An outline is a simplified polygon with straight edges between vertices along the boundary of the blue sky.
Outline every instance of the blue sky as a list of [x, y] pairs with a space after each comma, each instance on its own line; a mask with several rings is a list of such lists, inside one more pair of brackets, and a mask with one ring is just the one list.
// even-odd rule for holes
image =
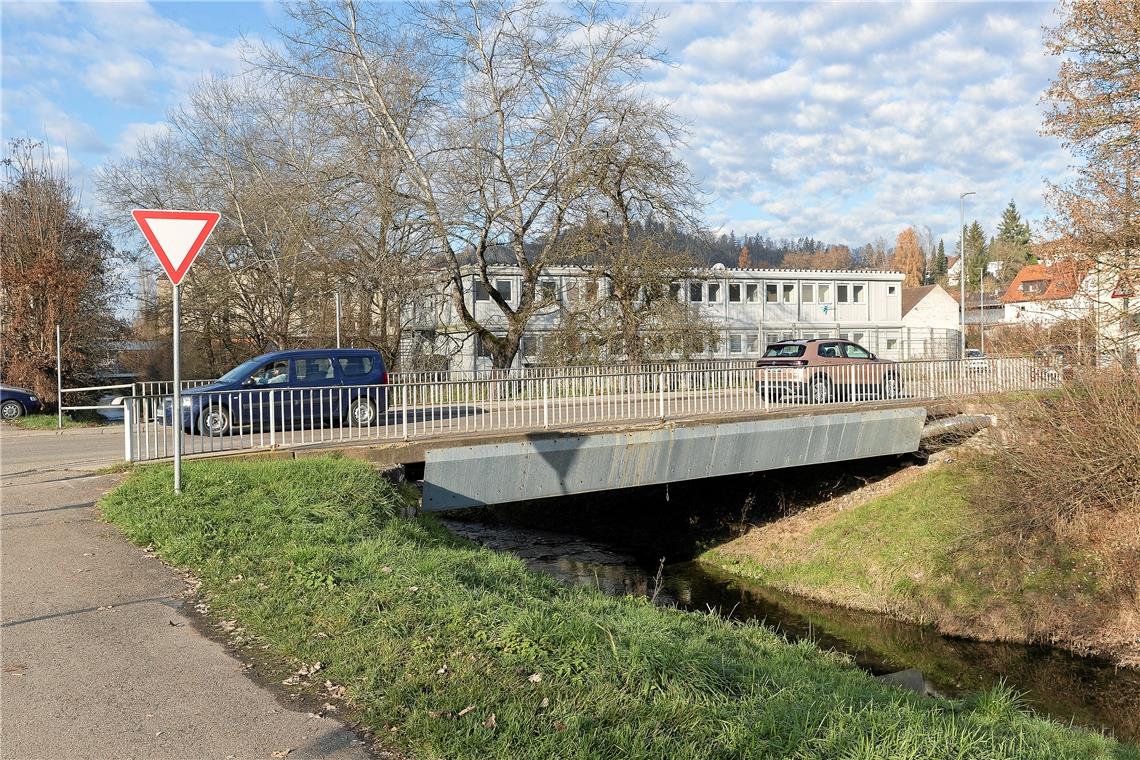
[[[670, 61], [653, 72], [647, 87], [651, 95], [668, 102], [691, 129], [686, 157], [708, 195], [707, 220], [717, 229], [860, 244], [882, 235], [890, 241], [908, 224], [926, 225], [950, 245], [956, 233], [959, 191], [977, 190], [966, 212], [992, 230], [1011, 196], [1030, 220], [1042, 218], [1044, 179], [1061, 180], [1071, 159], [1056, 141], [1038, 136], [1042, 94], [1058, 64], [1041, 51], [1041, 24], [1054, 23], [1053, 5], [1036, 3], [781, 3], [662, 4], [661, 40]], [[129, 153], [137, 137], [162, 128], [165, 117], [205, 73], [241, 70], [241, 38], [269, 38], [283, 11], [275, 2], [23, 3], [2, 2], [2, 136], [47, 140], [59, 161], [65, 155], [89, 205], [98, 206], [89, 177], [102, 161]]]

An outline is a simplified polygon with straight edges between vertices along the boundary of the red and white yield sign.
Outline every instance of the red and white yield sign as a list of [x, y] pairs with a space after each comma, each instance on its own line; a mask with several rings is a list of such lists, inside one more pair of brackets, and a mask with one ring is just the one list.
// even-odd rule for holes
[[174, 285], [178, 285], [220, 219], [219, 212], [170, 210], [137, 209], [132, 211], [132, 215]]

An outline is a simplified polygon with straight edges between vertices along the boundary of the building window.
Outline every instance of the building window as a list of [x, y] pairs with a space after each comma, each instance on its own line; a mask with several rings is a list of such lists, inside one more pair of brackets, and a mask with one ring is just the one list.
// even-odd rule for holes
[[785, 303], [794, 303], [795, 299], [795, 285], [792, 283], [785, 283], [782, 287], [782, 301]]
[[830, 283], [819, 283], [817, 286], [817, 303], [830, 303], [831, 299], [830, 294]]
[[891, 295], [895, 295], [897, 291], [897, 286], [891, 285], [889, 286], [888, 287], [888, 294]]
[[585, 297], [587, 301], [594, 301], [598, 300], [599, 288], [596, 280], [589, 280], [586, 282], [585, 293]]
[[485, 342], [482, 337], [477, 335], [476, 338], [476, 353], [479, 358], [492, 358], [489, 342]]
[[485, 285], [481, 280], [476, 280], [474, 284], [475, 301], [489, 301], [489, 294]]
[[849, 303], [849, 285], [845, 284], [837, 284], [837, 299], [838, 303]]
[[775, 283], [766, 283], [766, 303], [778, 303], [778, 285]]
[[682, 288], [681, 283], [670, 283], [669, 290], [670, 298], [675, 301], [680, 300], [680, 296]]
[[520, 353], [525, 357], [535, 357], [538, 353], [538, 340], [537, 336], [531, 335], [525, 335], [521, 338], [520, 345]]
[[745, 289], [746, 297], [746, 301], [749, 303], [756, 303], [758, 300], [758, 284], [747, 284]]
[[509, 302], [511, 300], [512, 292], [512, 281], [505, 279], [496, 280], [495, 287], [502, 299]]
[[805, 283], [801, 285], [801, 303], [815, 303], [815, 285], [810, 283]]
[[886, 350], [893, 350], [897, 349], [898, 343], [898, 339], [894, 338], [886, 338]]
[[759, 336], [756, 334], [751, 334], [747, 336], [747, 353], [752, 354], [757, 354], [759, 351]]
[[741, 287], [739, 283], [730, 283], [728, 286], [728, 301], [731, 303], [739, 303], [741, 300]]
[[557, 287], [554, 280], [545, 279], [540, 281], [539, 288], [540, 300], [548, 302], [556, 300], [557, 294]]
[[564, 289], [564, 302], [567, 304], [572, 304], [578, 301], [580, 290], [578, 280], [571, 280]]
[[708, 297], [707, 299], [709, 303], [718, 303], [719, 301], [720, 284], [710, 282], [707, 287], [708, 291]]
[[703, 299], [703, 284], [699, 282], [693, 282], [689, 284], [689, 301], [695, 303], [701, 302]]
[[865, 300], [865, 285], [852, 285], [852, 303], [863, 303]]
[[742, 345], [743, 347], [742, 335], [738, 334], [730, 334], [729, 339], [729, 352], [733, 354], [738, 354], [742, 353]]

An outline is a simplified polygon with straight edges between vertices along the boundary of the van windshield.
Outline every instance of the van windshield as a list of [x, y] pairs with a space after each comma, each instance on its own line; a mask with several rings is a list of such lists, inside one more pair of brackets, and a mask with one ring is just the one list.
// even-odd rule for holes
[[218, 379], [218, 383], [231, 383], [243, 380], [253, 373], [262, 363], [260, 359], [251, 359], [241, 364], [227, 372]]

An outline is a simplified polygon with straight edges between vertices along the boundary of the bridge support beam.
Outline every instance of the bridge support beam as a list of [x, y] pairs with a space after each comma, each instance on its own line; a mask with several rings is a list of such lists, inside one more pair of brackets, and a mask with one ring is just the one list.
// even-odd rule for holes
[[912, 452], [918, 449], [926, 414], [924, 408], [897, 408], [679, 426], [637, 431], [532, 436], [521, 440], [431, 450], [426, 453], [423, 501], [425, 510], [436, 511], [599, 491]]

